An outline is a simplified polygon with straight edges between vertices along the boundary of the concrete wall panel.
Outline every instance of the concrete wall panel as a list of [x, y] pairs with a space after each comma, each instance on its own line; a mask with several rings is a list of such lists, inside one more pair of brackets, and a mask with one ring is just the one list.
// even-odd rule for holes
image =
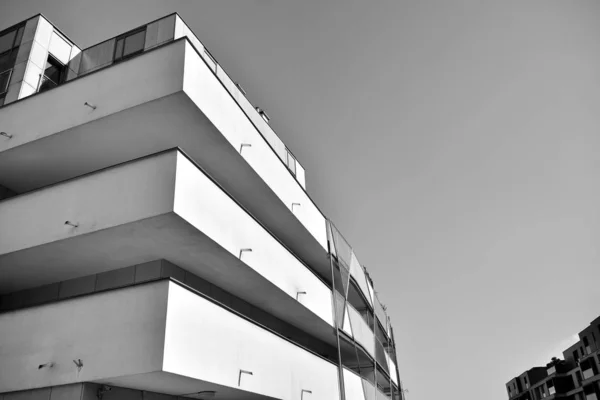
[[51, 36], [51, 39], [49, 44], [48, 51], [62, 63], [67, 64], [70, 58], [71, 52], [71, 45], [58, 34], [54, 31]]
[[47, 49], [50, 43], [51, 38], [54, 28], [44, 17], [40, 17], [36, 32], [35, 33], [34, 40], [38, 43], [43, 47]]
[[[167, 282], [157, 282], [150, 284], [111, 291], [12, 312], [0, 315], [0, 393], [80, 382], [160, 370], [162, 364], [168, 287]], [[55, 364], [50, 368], [38, 369], [38, 365], [51, 362]], [[82, 359], [83, 367], [79, 370], [72, 361]], [[34, 400], [49, 400], [47, 396], [33, 398]]]
[[[14, 104], [0, 109], [0, 119], [3, 123], [2, 131], [18, 133], [12, 139], [0, 142], [0, 152], [37, 139], [80, 125], [181, 90], [183, 74], [183, 42], [158, 49], [140, 57], [96, 73], [93, 77], [73, 81], [47, 92], [31, 98], [26, 102]], [[85, 101], [96, 105], [97, 109], [93, 110], [84, 106]], [[36, 118], [31, 118], [30, 111], [35, 110]], [[123, 75], [129, 77], [125, 85], [123, 81]], [[51, 92], [53, 101], [47, 101]]]
[[[175, 284], [170, 283], [167, 323], [165, 342], [164, 371], [230, 386], [280, 399], [300, 400], [302, 389], [311, 391], [310, 400], [330, 400], [339, 399], [338, 375], [337, 366], [318, 357], [253, 324]], [[251, 371], [252, 375], [242, 374], [240, 380], [240, 370]]]
[[40, 21], [41, 17], [39, 15], [27, 21], [25, 27], [23, 35], [21, 42], [21, 45], [33, 41], [35, 36], [39, 21]]
[[86, 276], [63, 281], [60, 284], [59, 298], [63, 299], [80, 295], [91, 293], [95, 290], [96, 275], [92, 275], [90, 276]]
[[190, 45], [186, 43], [186, 51], [184, 75], [184, 90], [188, 95], [227, 139], [235, 149], [239, 149], [242, 143], [251, 144], [252, 148], [246, 148], [242, 155], [252, 167], [273, 190], [281, 200], [296, 216], [321, 245], [326, 250], [327, 246], [325, 219], [311, 200], [281, 162], [258, 132], [218, 80]]
[[242, 249], [253, 249], [241, 253], [241, 260], [309, 309], [328, 323], [333, 326], [331, 290], [314, 275], [241, 208], [184, 156], [178, 153], [177, 174], [174, 211], [238, 258]]
[[[0, 203], [0, 254], [6, 253], [50, 242], [165, 213], [172, 210], [175, 180], [175, 153], [168, 153], [112, 168], [44, 189], [11, 198]], [[75, 227], [65, 224], [66, 220], [79, 226]]]
[[135, 266], [130, 266], [132, 267], [118, 269], [97, 274], [96, 278], [95, 291], [99, 291], [103, 290], [116, 288], [131, 285], [134, 283], [135, 271]]

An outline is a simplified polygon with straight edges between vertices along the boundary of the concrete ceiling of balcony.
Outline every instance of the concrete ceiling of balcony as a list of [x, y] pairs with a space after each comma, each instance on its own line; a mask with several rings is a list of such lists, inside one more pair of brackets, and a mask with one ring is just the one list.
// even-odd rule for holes
[[[275, 398], [254, 393], [187, 377], [162, 371], [126, 376], [104, 380], [98, 380], [93, 382], [110, 385], [119, 386], [140, 390], [144, 390], [192, 398], [192, 399], [207, 400], [271, 400]], [[192, 395], [206, 391], [216, 391], [214, 397], [207, 396], [205, 397]]]
[[[178, 147], [190, 156], [234, 198], [238, 200], [253, 215], [326, 281], [330, 282], [331, 273], [327, 252], [237, 151], [225, 138], [183, 91], [175, 93], [33, 141], [2, 152], [0, 159], [0, 184], [18, 193], [22, 193], [167, 149]], [[53, 101], [53, 96], [64, 88], [60, 88], [41, 94], [48, 97], [45, 101]]]
[[0, 270], [2, 274], [0, 281], [0, 293], [6, 293], [111, 270], [159, 259], [165, 259], [245, 300], [333, 346], [337, 345], [333, 327], [220, 246], [175, 213], [168, 213], [162, 215], [25, 249], [0, 256]]

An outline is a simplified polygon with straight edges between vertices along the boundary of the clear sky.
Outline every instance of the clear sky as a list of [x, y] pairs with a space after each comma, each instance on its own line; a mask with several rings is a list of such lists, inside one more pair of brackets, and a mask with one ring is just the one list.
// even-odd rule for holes
[[388, 307], [395, 328], [401, 377], [409, 391], [408, 400], [448, 399], [499, 400], [507, 398], [504, 383], [536, 363], [544, 362], [570, 344], [572, 337], [600, 313], [600, 5], [599, 0], [407, 1], [302, 0], [184, 1], [134, 0], [0, 0], [0, 28], [42, 12], [83, 48], [177, 10], [233, 78], [244, 86], [251, 101], [269, 112], [274, 128], [306, 168], [308, 192], [350, 241], [374, 279], [377, 291]]

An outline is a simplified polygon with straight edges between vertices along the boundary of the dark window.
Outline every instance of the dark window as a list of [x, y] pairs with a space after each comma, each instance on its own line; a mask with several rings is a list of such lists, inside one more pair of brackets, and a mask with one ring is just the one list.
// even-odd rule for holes
[[0, 95], [1, 95], [5, 94], [8, 90], [9, 83], [12, 71], [12, 69], [4, 72], [0, 73]]
[[587, 337], [586, 335], [583, 339], [583, 343], [585, 347], [589, 346], [589, 342]]
[[146, 31], [146, 27], [142, 28], [142, 29], [130, 32], [118, 38], [117, 39], [115, 49], [115, 61], [118, 61], [136, 54], [143, 52], [145, 43]]
[[17, 30], [13, 30], [0, 36], [0, 53], [3, 53], [7, 51], [13, 49], [16, 36], [16, 34]]
[[7, 32], [0, 34], [0, 54], [1, 54], [19, 46], [22, 38], [24, 29], [24, 25], [19, 26], [21, 27], [16, 27]]
[[42, 92], [48, 90], [57, 86], [62, 82], [65, 69], [64, 65], [57, 60], [53, 57], [49, 55], [47, 60], [45, 69], [43, 75], [40, 80], [40, 85], [37, 92]]
[[0, 74], [14, 66], [23, 32], [24, 27], [23, 25], [17, 28], [14, 28], [7, 32], [0, 34]]

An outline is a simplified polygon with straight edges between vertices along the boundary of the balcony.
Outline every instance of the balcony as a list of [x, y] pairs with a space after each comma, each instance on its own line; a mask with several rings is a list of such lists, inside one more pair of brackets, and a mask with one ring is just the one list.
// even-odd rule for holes
[[175, 395], [205, 391], [216, 391], [219, 399], [301, 399], [301, 391], [311, 391], [311, 400], [339, 399], [337, 366], [191, 291], [168, 279], [81, 297], [0, 315], [0, 392], [6, 392], [69, 384], [77, 382], [92, 382]]
[[0, 293], [8, 293], [160, 259], [166, 259], [254, 305], [328, 343], [335, 344], [333, 324], [331, 290], [181, 152], [170, 150], [5, 200], [0, 205]]
[[[175, 15], [147, 25], [143, 51], [123, 52], [117, 63], [114, 57], [119, 39], [115, 38], [85, 50], [69, 64], [66, 83], [0, 108], [0, 131], [8, 133], [0, 138], [0, 184], [18, 193], [23, 193], [113, 165], [175, 147], [180, 147], [226, 190], [324, 279], [330, 280], [325, 219], [306, 193], [299, 179], [301, 167], [295, 166], [296, 176], [290, 172], [288, 158], [284, 162], [274, 139], [260, 129], [265, 122], [255, 109], [243, 104], [242, 93], [232, 92], [238, 87], [227, 82], [225, 74], [196, 39]], [[128, 47], [126, 37], [123, 46]]]

